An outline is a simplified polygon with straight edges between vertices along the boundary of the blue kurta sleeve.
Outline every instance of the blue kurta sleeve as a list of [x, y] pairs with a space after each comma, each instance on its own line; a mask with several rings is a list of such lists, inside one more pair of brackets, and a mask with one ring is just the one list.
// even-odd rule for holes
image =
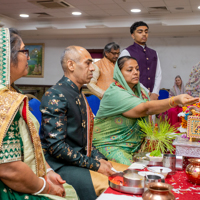
[[[63, 161], [67, 164], [90, 169], [96, 171], [100, 168], [100, 163], [96, 157], [89, 157], [76, 150], [72, 147], [66, 142], [66, 138], [69, 137], [68, 132], [69, 127], [67, 127], [67, 115], [69, 103], [63, 94], [57, 89], [53, 87], [46, 92], [42, 99], [41, 105], [40, 109], [42, 113], [42, 118], [41, 137], [43, 142], [43, 146], [48, 152], [51, 156], [61, 161]], [[76, 132], [70, 134], [70, 138], [75, 140]]]

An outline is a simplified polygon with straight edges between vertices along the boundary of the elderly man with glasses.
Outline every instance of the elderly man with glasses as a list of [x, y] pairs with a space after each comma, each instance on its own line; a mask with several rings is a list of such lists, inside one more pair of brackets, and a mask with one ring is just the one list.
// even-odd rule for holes
[[101, 99], [102, 99], [104, 93], [108, 88], [112, 82], [114, 82], [113, 76], [114, 68], [116, 62], [119, 56], [120, 52], [120, 46], [114, 42], [107, 44], [104, 48], [104, 57], [100, 60], [98, 61], [94, 64], [95, 70], [93, 73], [93, 77], [90, 82], [87, 86], [89, 90], [93, 92], [95, 95]]

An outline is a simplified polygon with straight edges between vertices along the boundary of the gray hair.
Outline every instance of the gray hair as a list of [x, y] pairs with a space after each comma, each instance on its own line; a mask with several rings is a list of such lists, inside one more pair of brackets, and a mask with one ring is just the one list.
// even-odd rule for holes
[[10, 36], [10, 49], [11, 63], [14, 63], [16, 65], [18, 61], [17, 54], [18, 56], [18, 50], [19, 52], [22, 42], [22, 40], [19, 33], [17, 29], [13, 28], [9, 28]]
[[114, 42], [110, 42], [112, 43], [108, 43], [104, 48], [104, 53], [103, 51], [104, 57], [106, 52], [108, 53], [111, 52], [112, 48], [114, 50], [120, 49], [120, 46]]
[[80, 60], [80, 55], [76, 48], [74, 47], [76, 46], [70, 46], [66, 48], [62, 54], [61, 59], [61, 65], [63, 69], [64, 73], [67, 69], [67, 68], [66, 64], [68, 60], [73, 60], [75, 62], [79, 62]]

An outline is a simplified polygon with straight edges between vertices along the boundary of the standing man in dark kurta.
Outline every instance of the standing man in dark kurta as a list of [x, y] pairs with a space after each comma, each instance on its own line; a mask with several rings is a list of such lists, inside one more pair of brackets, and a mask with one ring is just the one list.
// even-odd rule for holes
[[150, 99], [153, 100], [157, 100], [159, 95], [160, 85], [162, 77], [161, 75], [161, 71], [160, 62], [156, 51], [152, 49], [147, 47], [146, 43], [148, 38], [148, 32], [149, 28], [147, 24], [145, 22], [139, 21], [140, 22], [135, 22], [130, 28], [130, 32], [132, 37], [134, 40], [134, 44], [124, 49], [120, 55], [120, 57], [125, 56], [130, 56], [136, 58], [137, 61], [140, 69], [140, 83], [142, 83], [150, 92]]
[[[64, 73], [64, 75], [60, 81], [46, 92], [42, 99], [41, 108], [42, 116], [41, 139], [46, 159], [51, 167], [58, 173], [61, 175], [66, 182], [71, 184], [76, 190], [80, 200], [93, 200], [104, 190], [108, 187], [108, 180], [106, 176], [113, 174], [112, 165], [101, 153], [92, 146], [93, 120], [93, 116], [85, 98], [81, 91], [82, 85], [90, 82], [94, 69], [91, 56], [87, 50], [81, 47], [71, 46], [66, 48], [62, 57], [61, 58], [61, 62]], [[107, 184], [102, 185], [100, 181], [96, 184], [98, 176]]]

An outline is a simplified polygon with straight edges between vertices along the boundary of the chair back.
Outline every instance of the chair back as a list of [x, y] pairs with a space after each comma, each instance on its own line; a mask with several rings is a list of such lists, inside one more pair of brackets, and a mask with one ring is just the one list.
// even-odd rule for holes
[[160, 100], [164, 99], [169, 98], [169, 92], [166, 90], [162, 89], [159, 91], [159, 95], [158, 99]]
[[89, 95], [91, 96], [86, 96], [88, 102], [91, 108], [94, 115], [96, 116], [97, 111], [99, 110], [100, 100], [99, 98], [94, 95]]
[[[37, 99], [34, 98], [29, 101], [29, 105], [31, 113], [35, 116], [38, 121], [41, 127], [42, 116], [42, 112], [41, 114], [40, 108], [41, 102]], [[40, 129], [39, 132], [40, 134]]]

